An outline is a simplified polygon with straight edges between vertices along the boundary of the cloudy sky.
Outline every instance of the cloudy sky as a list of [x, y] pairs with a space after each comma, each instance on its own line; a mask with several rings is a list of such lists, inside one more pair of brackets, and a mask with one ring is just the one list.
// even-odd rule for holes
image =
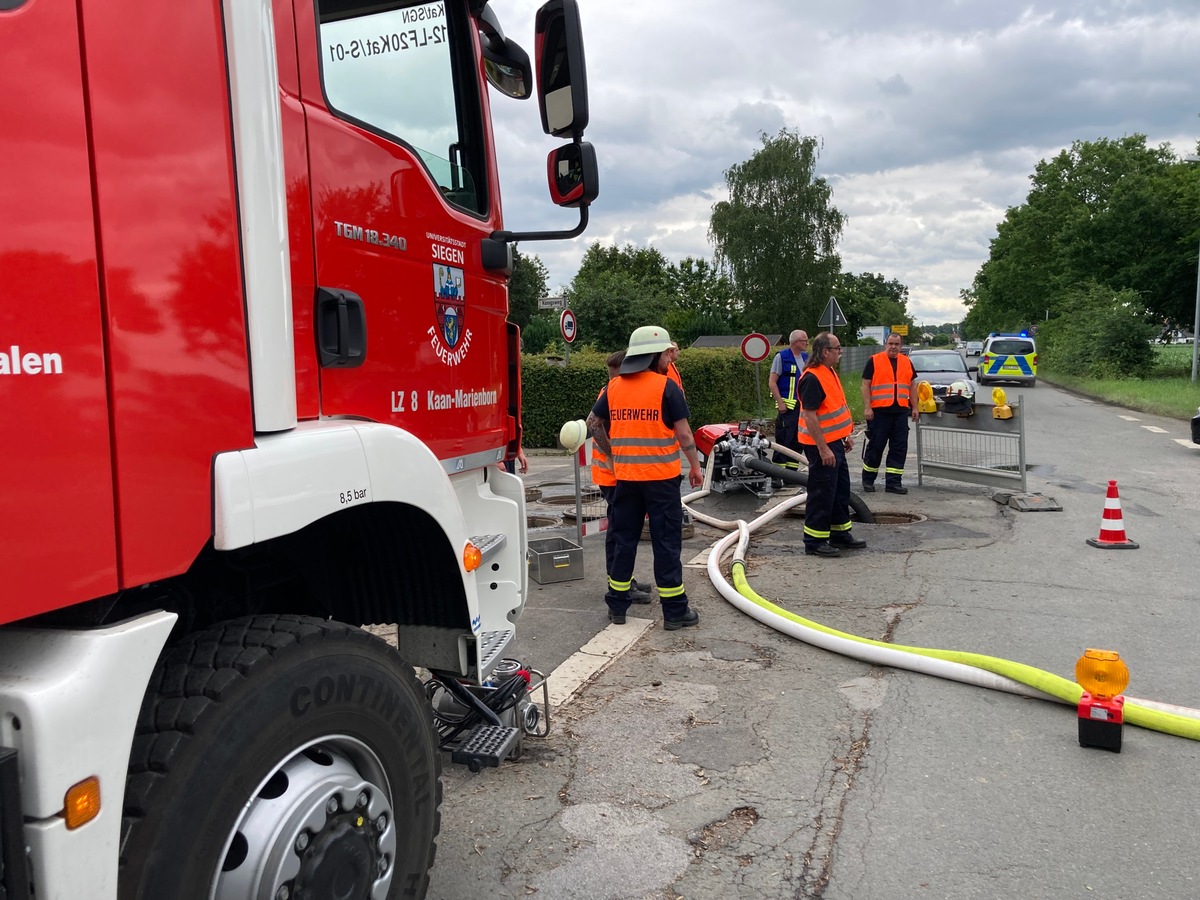
[[[1180, 156], [1195, 152], [1200, 133], [1200, 0], [1032, 0], [824, 0], [579, 0], [587, 53], [591, 116], [586, 138], [596, 146], [601, 168], [601, 192], [584, 235], [571, 242], [525, 243], [521, 250], [537, 254], [549, 268], [551, 292], [570, 282], [589, 243], [653, 245], [674, 261], [689, 256], [712, 259], [707, 230], [712, 204], [728, 197], [722, 172], [761, 147], [759, 135], [790, 128], [824, 141], [818, 172], [833, 185], [833, 202], [848, 218], [840, 248], [844, 271], [877, 272], [910, 286], [909, 308], [919, 324], [961, 320], [960, 290], [969, 287], [1006, 208], [1024, 201], [1034, 166], [1073, 142], [1143, 132], [1152, 144], [1169, 142]], [[507, 227], [517, 229], [573, 227], [576, 214], [550, 206], [545, 185], [545, 155], [555, 143], [540, 131], [536, 102], [520, 103], [493, 94]], [[530, 50], [535, 0], [492, 0], [508, 35]]]

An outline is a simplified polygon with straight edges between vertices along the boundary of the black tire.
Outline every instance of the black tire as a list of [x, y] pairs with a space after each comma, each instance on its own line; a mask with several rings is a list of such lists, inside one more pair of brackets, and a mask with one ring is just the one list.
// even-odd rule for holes
[[429, 706], [411, 668], [385, 642], [344, 624], [297, 616], [257, 616], [230, 622], [186, 637], [159, 661], [143, 704], [132, 750], [125, 800], [118, 895], [121, 900], [210, 898], [236, 900], [278, 896], [285, 883], [291, 899], [340, 897], [382, 900], [425, 896], [440, 823], [440, 759]]

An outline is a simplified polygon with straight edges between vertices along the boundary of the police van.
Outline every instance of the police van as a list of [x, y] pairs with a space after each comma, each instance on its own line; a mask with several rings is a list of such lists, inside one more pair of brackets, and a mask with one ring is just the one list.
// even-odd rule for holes
[[1036, 383], [1037, 355], [1035, 340], [1025, 331], [1018, 334], [992, 332], [986, 339], [979, 359], [977, 380], [981, 385], [997, 381], [1016, 381], [1032, 386]]

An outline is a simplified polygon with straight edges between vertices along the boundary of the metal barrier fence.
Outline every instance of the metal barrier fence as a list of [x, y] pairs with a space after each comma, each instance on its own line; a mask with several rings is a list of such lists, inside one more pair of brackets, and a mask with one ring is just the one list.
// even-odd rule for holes
[[993, 404], [977, 403], [974, 415], [961, 418], [955, 415], [942, 413], [921, 415], [916, 427], [918, 484], [923, 484], [924, 475], [1002, 488], [1019, 486], [1021, 493], [1026, 491], [1025, 429], [1021, 397], [1010, 403], [1013, 414], [1011, 419], [993, 419]]
[[574, 509], [564, 510], [564, 525], [572, 521], [576, 528], [577, 540], [581, 542], [585, 535], [598, 533], [607, 529], [607, 505], [592, 478], [592, 452], [594, 445], [593, 439], [589, 438], [573, 456], [573, 466], [575, 481], [575, 497], [576, 503]]

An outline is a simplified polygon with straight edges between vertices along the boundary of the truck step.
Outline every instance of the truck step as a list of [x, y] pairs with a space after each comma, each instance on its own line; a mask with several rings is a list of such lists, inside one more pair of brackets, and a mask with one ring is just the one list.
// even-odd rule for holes
[[514, 746], [520, 738], [520, 729], [513, 727], [481, 724], [474, 728], [467, 737], [452, 753], [452, 762], [467, 765], [472, 772], [479, 772], [482, 766], [498, 767], [501, 761], [510, 754]]
[[507, 542], [507, 536], [501, 532], [494, 534], [488, 534], [470, 537], [470, 541], [480, 550], [482, 558], [482, 562], [486, 563], [490, 558], [503, 549]]

